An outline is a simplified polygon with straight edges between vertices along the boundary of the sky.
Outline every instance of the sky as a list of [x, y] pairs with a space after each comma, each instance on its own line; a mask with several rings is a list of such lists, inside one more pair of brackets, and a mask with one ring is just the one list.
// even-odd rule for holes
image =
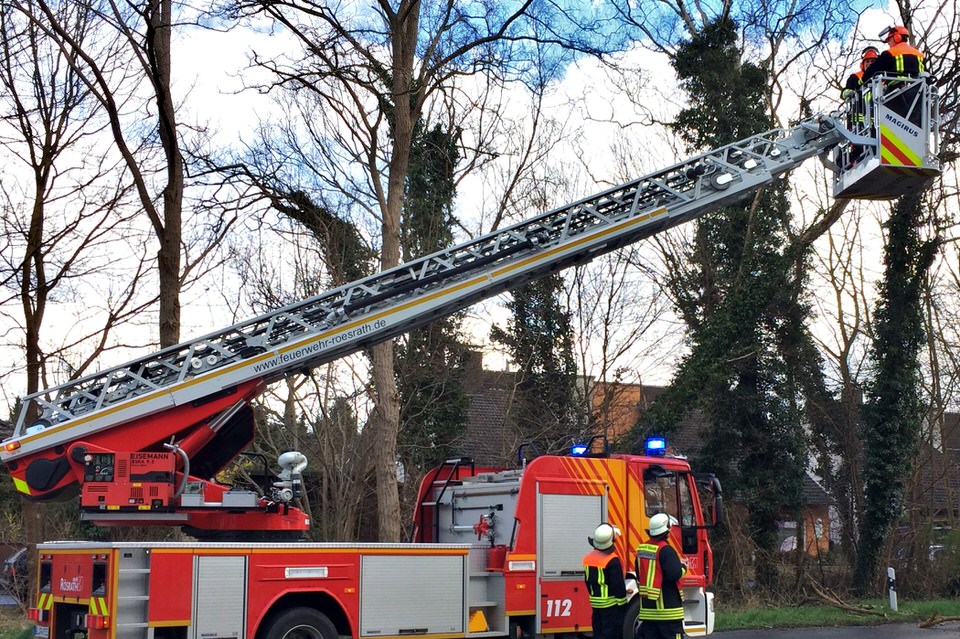
[[[575, 131], [582, 147], [559, 149], [557, 153], [576, 157], [586, 145], [590, 152], [576, 184], [552, 206], [557, 206], [668, 165], [683, 157], [674, 140], [665, 140], [662, 129], [629, 125], [649, 118], [646, 108], [660, 119], [668, 119], [680, 105], [675, 79], [664, 55], [638, 47], [624, 55], [624, 62], [638, 69], [638, 83], [651, 99], [639, 108], [594, 60], [583, 60], [569, 67], [551, 94], [547, 110], [568, 131]], [[186, 33], [173, 49], [177, 56], [174, 76], [190, 81], [187, 105], [206, 121], [226, 143], [251, 139], [260, 118], [269, 119], [274, 110], [270, 98], [245, 89], [239, 74], [249, 74], [248, 57], [252, 49], [265, 56], [283, 49], [286, 39], [265, 29], [258, 31], [214, 32], [194, 29]], [[490, 186], [490, 175], [477, 173], [459, 185], [457, 212], [462, 220], [482, 220], [498, 195]], [[841, 58], [853, 57], [891, 21], [890, 12], [879, 3], [865, 11]], [[473, 307], [467, 321], [477, 344], [486, 344], [491, 324], [503, 324], [508, 318], [503, 295]], [[675, 318], [652, 330], [646, 345], [662, 344], [668, 353], [681, 353]], [[184, 336], [209, 332], [223, 311], [217, 307], [185, 318]], [[676, 356], [650, 363], [648, 369], [637, 373], [637, 379], [659, 384], [668, 382]], [[492, 350], [485, 361], [489, 367], [500, 368], [510, 365], [503, 353]], [[509, 102], [517, 108], [517, 119], [527, 117], [525, 99], [520, 96]], [[632, 149], [632, 168], [624, 165], [624, 148]], [[556, 162], [568, 167], [576, 162], [568, 158]], [[175, 71], [177, 67], [191, 69], [183, 75]], [[836, 77], [843, 78], [847, 73], [840, 69]], [[630, 364], [641, 367], [645, 364], [635, 361]]]
[[[626, 97], [618, 83], [604, 76], [602, 69], [590, 60], [570, 67], [551, 95], [548, 112], [570, 130], [576, 130], [580, 141], [589, 149], [589, 161], [581, 163], [581, 172], [555, 205], [574, 200], [678, 161], [676, 141], [665, 140], [661, 130], [627, 125], [646, 117]], [[248, 55], [251, 48], [267, 56], [288, 46], [286, 39], [265, 29], [258, 31], [215, 32], [195, 29], [181, 33], [174, 47], [174, 77], [181, 80], [176, 88], [188, 110], [210, 126], [224, 144], [235, 145], [242, 140], [251, 140], [260, 118], [268, 120], [275, 111], [270, 98], [245, 89], [239, 74], [249, 74]], [[641, 47], [628, 52], [624, 59], [638, 69], [638, 82], [646, 81], [641, 90], [649, 91], [653, 100], [643, 106], [652, 109], [659, 118], [666, 118], [680, 106], [675, 81], [663, 56]], [[237, 316], [229, 301], [217, 300], [202, 287], [185, 295], [184, 339], [214, 331], [248, 315]], [[651, 329], [646, 346], [659, 344], [674, 357], [652, 362], [631, 362], [637, 371], [636, 382], [667, 383], [681, 343], [675, 318]], [[856, 30], [837, 57], [853, 62], [861, 48], [875, 39], [879, 31], [891, 23], [893, 14], [886, 5], [877, 4], [863, 13]], [[478, 175], [465, 180], [459, 188], [458, 214], [464, 219], [482, 219], [495, 194], [490, 188], [489, 176]], [[469, 325], [478, 343], [485, 343], [491, 323], [503, 323], [507, 318], [502, 296], [471, 308]], [[557, 166], [575, 167], [583, 148], [558, 149]], [[509, 365], [502, 354], [493, 353], [486, 363], [496, 369]], [[518, 119], [524, 118], [525, 101], [519, 99], [512, 101]], [[237, 283], [233, 275], [223, 275], [227, 286]], [[632, 165], [624, 160], [630, 150], [639, 151], [631, 155]], [[838, 69], [837, 77], [844, 77], [846, 72]]]

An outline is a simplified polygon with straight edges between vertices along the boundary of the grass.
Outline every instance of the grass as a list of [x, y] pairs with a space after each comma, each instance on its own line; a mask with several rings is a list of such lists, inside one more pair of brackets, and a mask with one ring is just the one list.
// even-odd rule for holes
[[[899, 601], [898, 612], [890, 612], [886, 600], [875, 599], [861, 602], [857, 604], [879, 614], [857, 614], [844, 611], [834, 607], [821, 605], [809, 605], [790, 607], [718, 610], [716, 617], [716, 630], [752, 629], [830, 626], [871, 625], [898, 622], [919, 622], [935, 616], [960, 616], [960, 600]], [[0, 608], [0, 639], [32, 639], [32, 623], [27, 620], [23, 611], [16, 607]]]
[[31, 639], [33, 636], [33, 626], [32, 622], [28, 621], [23, 610], [15, 606], [0, 608], [0, 639]]
[[716, 616], [716, 630], [832, 626], [871, 625], [898, 622], [919, 622], [935, 616], [960, 616], [960, 600], [899, 601], [898, 612], [891, 611], [886, 600], [877, 599], [859, 602], [858, 605], [878, 614], [859, 614], [824, 605], [807, 605], [790, 607], [732, 610], [718, 609]]

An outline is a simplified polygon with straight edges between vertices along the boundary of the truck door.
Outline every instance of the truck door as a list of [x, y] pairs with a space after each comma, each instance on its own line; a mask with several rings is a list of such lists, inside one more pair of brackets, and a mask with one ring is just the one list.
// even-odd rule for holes
[[696, 492], [694, 476], [690, 472], [668, 469], [655, 464], [648, 467], [644, 472], [645, 515], [649, 518], [658, 513], [665, 513], [669, 515], [674, 525], [673, 536], [680, 542], [677, 548], [683, 555], [688, 564], [688, 576], [692, 578], [695, 575], [702, 578], [705, 570], [709, 570], [708, 559], [709, 553], [705, 527], [702, 523], [702, 515], [698, 516], [698, 505], [695, 499]]
[[590, 549], [587, 540], [599, 523], [605, 521], [607, 516], [607, 485], [601, 481], [556, 479], [538, 481], [538, 595], [539, 607], [536, 632], [546, 634], [584, 631], [591, 626], [591, 608], [584, 588], [582, 558]]

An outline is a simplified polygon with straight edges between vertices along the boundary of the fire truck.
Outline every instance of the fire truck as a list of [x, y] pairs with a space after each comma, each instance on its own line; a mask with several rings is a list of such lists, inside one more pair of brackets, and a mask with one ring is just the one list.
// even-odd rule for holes
[[[922, 188], [937, 175], [937, 93], [924, 77], [887, 84], [875, 79], [863, 127], [851, 131], [844, 109], [741, 140], [523, 222], [190, 341], [23, 398], [12, 436], [0, 446], [0, 456], [22, 498], [40, 502], [79, 496], [82, 518], [100, 526], [179, 526], [197, 541], [160, 543], [49, 542], [38, 545], [37, 590], [28, 613], [43, 639], [304, 639], [427, 637], [433, 639], [568, 637], [590, 630], [590, 613], [580, 561], [594, 527], [605, 520], [622, 530], [615, 547], [627, 569], [652, 514], [665, 511], [675, 519], [671, 540], [690, 568], [683, 580], [686, 633], [705, 636], [713, 629], [712, 556], [707, 532], [720, 516], [720, 487], [713, 477], [694, 473], [685, 459], [656, 450], [634, 455], [609, 453], [601, 441], [577, 456], [537, 456], [515, 468], [478, 467], [469, 460], [452, 460], [429, 473], [419, 488], [411, 543], [308, 543], [301, 540], [311, 521], [296, 505], [308, 460], [295, 450], [281, 455], [278, 472], [256, 490], [226, 486], [211, 478], [244, 451], [256, 434], [252, 401], [273, 381], [365, 348], [528, 281], [577, 264], [741, 200], [817, 155], [834, 171], [834, 196], [885, 199]], [[631, 600], [623, 635], [629, 639], [638, 599]]]

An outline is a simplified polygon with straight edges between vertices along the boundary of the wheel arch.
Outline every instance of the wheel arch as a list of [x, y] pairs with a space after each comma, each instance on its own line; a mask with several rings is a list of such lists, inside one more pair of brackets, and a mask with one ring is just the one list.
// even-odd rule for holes
[[289, 592], [275, 600], [258, 620], [254, 635], [255, 639], [265, 639], [265, 632], [270, 627], [272, 620], [285, 611], [291, 609], [300, 607], [311, 608], [325, 615], [336, 628], [338, 635], [354, 637], [349, 618], [340, 602], [328, 592]]

